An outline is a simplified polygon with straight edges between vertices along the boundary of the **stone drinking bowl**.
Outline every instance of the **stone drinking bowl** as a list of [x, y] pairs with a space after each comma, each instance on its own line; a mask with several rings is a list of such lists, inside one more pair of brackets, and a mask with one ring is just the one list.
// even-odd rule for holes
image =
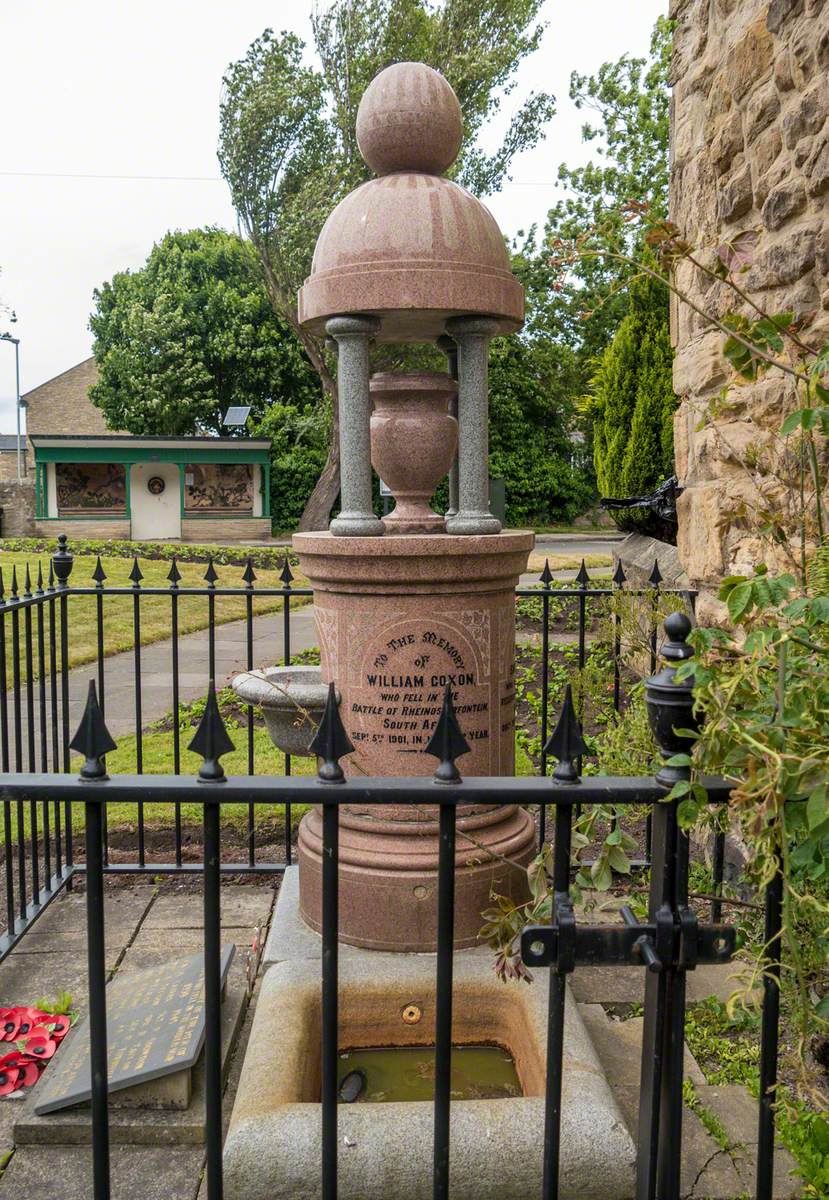
[[244, 702], [261, 708], [270, 737], [278, 749], [293, 756], [312, 756], [309, 746], [321, 720], [327, 697], [328, 685], [322, 682], [320, 666], [274, 666], [244, 672], [237, 675], [231, 681], [232, 688]]

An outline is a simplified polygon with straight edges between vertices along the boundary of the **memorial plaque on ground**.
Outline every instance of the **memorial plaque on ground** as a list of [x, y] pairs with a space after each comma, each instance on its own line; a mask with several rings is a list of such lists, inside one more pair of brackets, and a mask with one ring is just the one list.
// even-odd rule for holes
[[[107, 1007], [108, 1077], [110, 1092], [126, 1089], [192, 1067], [200, 1054], [205, 1034], [203, 955], [199, 953], [131, 974], [116, 976], [106, 989]], [[85, 1017], [73, 1031], [56, 1056], [38, 1087], [39, 1095], [34, 1111], [39, 1116], [88, 1101], [91, 1095], [89, 1024]], [[236, 948], [230, 945], [223, 950], [221, 960], [221, 978], [223, 987]]]

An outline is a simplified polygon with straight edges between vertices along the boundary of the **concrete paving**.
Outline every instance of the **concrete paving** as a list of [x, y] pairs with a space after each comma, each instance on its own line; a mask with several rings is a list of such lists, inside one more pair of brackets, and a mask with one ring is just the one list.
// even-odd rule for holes
[[[202, 897], [197, 886], [170, 881], [160, 885], [142, 884], [131, 887], [107, 885], [105, 919], [108, 971], [126, 974], [194, 951], [202, 945]], [[87, 1010], [86, 929], [86, 897], [77, 892], [58, 897], [20, 946], [0, 966], [0, 994], [6, 1004], [29, 1003], [68, 989], [81, 1015]], [[87, 1200], [91, 1195], [91, 1156], [89, 1146], [14, 1144], [13, 1126], [24, 1102], [0, 1102], [0, 1163], [9, 1156], [0, 1176], [0, 1200], [25, 1195], [31, 1200]], [[123, 1135], [117, 1128], [111, 1151], [112, 1200], [194, 1200], [201, 1182], [204, 1154], [201, 1146], [163, 1144], [166, 1139], [160, 1130], [156, 1145], [122, 1145]], [[222, 886], [222, 941], [236, 943], [237, 951], [231, 970], [232, 987], [244, 986], [247, 953], [257, 928], [267, 929], [275, 894], [274, 881]], [[163, 1114], [135, 1114], [139, 1121], [165, 1124]], [[177, 1115], [170, 1113], [171, 1127]]]
[[[106, 724], [114, 738], [134, 732], [136, 726], [135, 659], [133, 650], [106, 657], [104, 671]], [[141, 647], [141, 722], [143, 728], [172, 710], [172, 640], [168, 639]], [[182, 704], [205, 696], [208, 684], [208, 631], [204, 629], [179, 636], [179, 697]], [[246, 666], [246, 621], [234, 621], [216, 626], [215, 634], [216, 687], [221, 687]], [[253, 616], [253, 666], [271, 665], [282, 661], [284, 650], [282, 612]], [[69, 671], [69, 720], [70, 736], [75, 732], [85, 706], [90, 679], [97, 679], [97, 663], [90, 663]], [[295, 653], [318, 644], [311, 605], [291, 609], [291, 652]], [[34, 719], [32, 744], [35, 770], [42, 769], [38, 685], [34, 684]], [[26, 697], [24, 692], [21, 697], [23, 735], [21, 739], [21, 768], [26, 771], [30, 765]], [[14, 693], [10, 691], [8, 700], [10, 749], [13, 769], [16, 763], [14, 720]], [[52, 765], [51, 728], [51, 690], [46, 681], [47, 759], [50, 770]], [[61, 721], [60, 684], [58, 680], [58, 720]]]

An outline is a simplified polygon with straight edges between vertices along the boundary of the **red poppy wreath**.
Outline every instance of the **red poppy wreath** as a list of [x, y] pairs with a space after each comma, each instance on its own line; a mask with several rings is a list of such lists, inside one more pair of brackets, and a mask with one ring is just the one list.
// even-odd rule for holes
[[0, 1054], [0, 1098], [19, 1098], [27, 1088], [35, 1084], [60, 1045], [71, 1025], [71, 1018], [64, 1014], [52, 1014], [35, 1007], [17, 1006], [8, 1008], [0, 1007], [0, 1043], [12, 1043], [7, 1053]]

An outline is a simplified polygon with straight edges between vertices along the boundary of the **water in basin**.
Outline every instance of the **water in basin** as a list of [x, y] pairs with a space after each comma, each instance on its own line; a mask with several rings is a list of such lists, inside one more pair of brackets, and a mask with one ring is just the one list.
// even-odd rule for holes
[[[339, 1058], [338, 1088], [348, 1075], [358, 1070], [365, 1077], [365, 1083], [357, 1098], [358, 1102], [432, 1101], [434, 1095], [435, 1050], [433, 1046], [364, 1048], [342, 1051]], [[451, 1065], [451, 1096], [453, 1100], [497, 1099], [518, 1097], [523, 1094], [512, 1056], [502, 1047], [494, 1045], [453, 1045]]]

